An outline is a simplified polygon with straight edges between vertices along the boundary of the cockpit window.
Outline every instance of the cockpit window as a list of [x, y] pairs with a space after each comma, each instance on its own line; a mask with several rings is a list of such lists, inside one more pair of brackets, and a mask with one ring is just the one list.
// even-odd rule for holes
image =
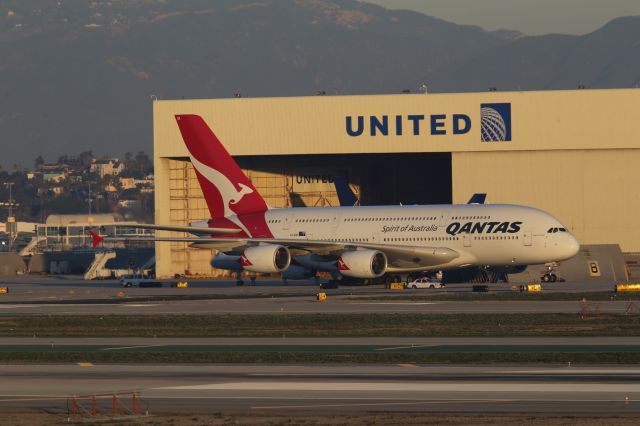
[[565, 229], [567, 228], [560, 228], [555, 227], [551, 228], [548, 228], [550, 229], [546, 232], [549, 233], [565, 232], [569, 232]]
[[560, 228], [558, 229], [562, 232], [568, 232], [566, 228]]

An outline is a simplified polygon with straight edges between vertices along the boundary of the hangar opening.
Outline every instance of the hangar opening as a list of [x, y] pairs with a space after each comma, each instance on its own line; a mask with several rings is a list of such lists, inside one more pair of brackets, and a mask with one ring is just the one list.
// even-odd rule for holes
[[[393, 154], [290, 156], [267, 156], [235, 157], [237, 162], [270, 206], [280, 208], [290, 207], [339, 206], [333, 181], [334, 176], [344, 176], [362, 205], [379, 205], [450, 204], [452, 200], [451, 153], [413, 153], [409, 154]], [[188, 182], [196, 177], [187, 158], [172, 159], [170, 167], [172, 180], [170, 199], [174, 201], [183, 200], [187, 194], [194, 199], [204, 198], [197, 182]]]
[[338, 175], [345, 176], [350, 185], [360, 200], [361, 205], [377, 205], [450, 204], [452, 199], [451, 166], [451, 153], [412, 153], [410, 154], [374, 154], [255, 157], [237, 157], [238, 164], [247, 171], [253, 183], [263, 196], [274, 197], [274, 191], [281, 187], [285, 191], [280, 193], [285, 199], [276, 200], [270, 205], [280, 207], [329, 205], [334, 206], [338, 205], [332, 177]]

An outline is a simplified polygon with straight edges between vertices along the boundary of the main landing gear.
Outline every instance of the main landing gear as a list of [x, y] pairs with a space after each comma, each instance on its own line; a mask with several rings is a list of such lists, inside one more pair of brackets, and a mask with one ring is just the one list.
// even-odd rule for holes
[[244, 280], [243, 282], [241, 273], [243, 272], [239, 271], [237, 273], [237, 278], [236, 285], [239, 286], [243, 286], [244, 284]]

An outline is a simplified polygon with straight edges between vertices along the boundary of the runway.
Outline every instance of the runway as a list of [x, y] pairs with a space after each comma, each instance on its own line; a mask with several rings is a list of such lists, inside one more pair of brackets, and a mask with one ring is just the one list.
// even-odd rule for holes
[[0, 410], [32, 409], [64, 412], [70, 396], [100, 394], [109, 402], [113, 392], [137, 391], [150, 413], [275, 412], [282, 413], [303, 412], [324, 414], [330, 412], [383, 412], [387, 411], [418, 412], [528, 412], [551, 413], [610, 413], [619, 414], [640, 413], [640, 368], [595, 366], [578, 368], [563, 366], [480, 366], [359, 365], [337, 366], [303, 365], [65, 365], [0, 365]]
[[164, 338], [67, 338], [23, 338], [2, 338], [2, 352], [197, 352], [276, 352], [353, 353], [393, 352], [410, 353], [420, 352], [433, 353], [454, 353], [458, 352], [475, 353], [518, 352], [640, 352], [640, 337], [376, 337], [276, 338], [184, 338], [180, 337]]
[[329, 300], [321, 303], [310, 297], [276, 297], [257, 299], [202, 300], [137, 302], [105, 303], [6, 303], [0, 304], [0, 315], [133, 315], [192, 314], [246, 313], [253, 314], [302, 313], [577, 313], [586, 307], [591, 313], [597, 309], [599, 313], [623, 314], [630, 309], [630, 303], [625, 301], [609, 301], [584, 304], [580, 300], [570, 301], [438, 301], [429, 302], [419, 301], [363, 301], [351, 300], [346, 296], [329, 296]]

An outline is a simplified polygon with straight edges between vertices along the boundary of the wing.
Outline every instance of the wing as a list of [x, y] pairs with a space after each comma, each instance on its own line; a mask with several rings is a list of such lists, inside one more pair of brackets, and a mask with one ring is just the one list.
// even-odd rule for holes
[[406, 246], [370, 243], [344, 242], [337, 242], [322, 240], [308, 240], [265, 238], [221, 238], [209, 237], [205, 238], [199, 237], [186, 238], [160, 237], [146, 238], [134, 237], [130, 238], [126, 237], [103, 237], [103, 241], [148, 241], [171, 242], [187, 242], [193, 248], [216, 249], [224, 252], [231, 251], [241, 251], [247, 247], [262, 244], [279, 244], [285, 246], [295, 255], [312, 253], [324, 256], [338, 256], [345, 251], [357, 249], [368, 249], [381, 251], [388, 257], [389, 271], [426, 268], [449, 263], [460, 256], [458, 252], [446, 247], [436, 247]]

